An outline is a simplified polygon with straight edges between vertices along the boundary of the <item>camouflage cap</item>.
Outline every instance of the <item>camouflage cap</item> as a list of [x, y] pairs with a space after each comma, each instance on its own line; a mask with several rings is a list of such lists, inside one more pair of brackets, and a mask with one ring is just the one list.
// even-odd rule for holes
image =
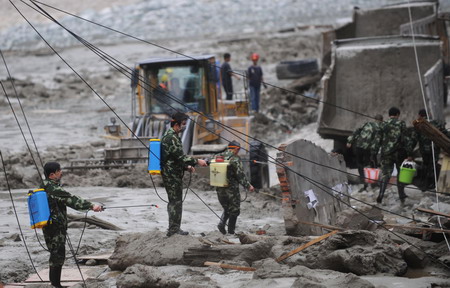
[[241, 148], [240, 143], [234, 140], [230, 142], [229, 141], [228, 148]]

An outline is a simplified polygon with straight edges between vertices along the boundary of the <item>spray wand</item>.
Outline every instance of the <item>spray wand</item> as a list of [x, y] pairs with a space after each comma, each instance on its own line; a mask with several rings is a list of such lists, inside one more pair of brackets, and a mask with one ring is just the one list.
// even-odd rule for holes
[[103, 210], [110, 209], [120, 208], [124, 208], [141, 207], [154, 207], [159, 208], [159, 206], [155, 204], [148, 204], [146, 205], [139, 205], [123, 206], [102, 206]]

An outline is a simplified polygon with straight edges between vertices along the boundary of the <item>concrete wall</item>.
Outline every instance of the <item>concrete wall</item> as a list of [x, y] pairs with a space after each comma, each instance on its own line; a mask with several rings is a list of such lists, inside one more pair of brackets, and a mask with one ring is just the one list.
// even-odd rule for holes
[[[347, 180], [346, 174], [339, 171], [346, 171], [345, 165], [344, 161], [330, 155], [325, 150], [306, 140], [297, 140], [287, 145], [285, 151], [291, 154], [298, 155], [301, 159], [286, 154], [286, 163], [290, 169], [285, 169], [290, 189], [290, 195], [283, 195], [283, 198], [290, 197], [292, 201], [293, 205], [283, 205], [284, 215], [286, 230], [289, 235], [321, 235], [325, 232], [322, 228], [301, 223], [299, 222], [314, 222], [329, 225], [334, 225], [336, 220], [337, 212], [350, 207], [343, 203], [349, 203], [347, 186], [342, 185], [342, 196], [336, 196], [339, 200], [332, 196], [337, 192], [330, 189], [339, 184], [344, 184]], [[307, 205], [311, 200], [306, 197], [304, 192], [311, 189], [317, 198], [318, 202], [315, 208], [308, 208]], [[284, 180], [280, 179], [281, 184]]]
[[[326, 105], [322, 104], [319, 122], [319, 133], [326, 138], [349, 135], [358, 127], [367, 121], [372, 120], [362, 115], [373, 116], [378, 113], [387, 117], [387, 112], [390, 107], [397, 106], [402, 112], [400, 119], [406, 121], [408, 126], [416, 116], [418, 110], [424, 106], [415, 58], [412, 39], [408, 37], [387, 37], [382, 39], [376, 38], [357, 39], [339, 42], [333, 46], [332, 59], [332, 68], [324, 79], [323, 101], [331, 105]], [[441, 57], [439, 40], [422, 39], [416, 38], [416, 43], [420, 69], [420, 75], [424, 75]], [[442, 94], [437, 103], [443, 103]], [[332, 105], [343, 107], [348, 110], [337, 108]], [[358, 114], [350, 111], [356, 111]]]
[[[405, 5], [399, 5], [397, 6], [393, 6], [380, 9], [366, 11], [360, 10], [355, 10], [354, 19], [355, 26], [353, 38], [368, 37], [379, 36], [396, 35], [400, 35], [400, 25], [410, 22], [408, 7]], [[430, 3], [411, 4], [411, 13], [413, 21], [435, 14], [434, 8], [434, 4]]]

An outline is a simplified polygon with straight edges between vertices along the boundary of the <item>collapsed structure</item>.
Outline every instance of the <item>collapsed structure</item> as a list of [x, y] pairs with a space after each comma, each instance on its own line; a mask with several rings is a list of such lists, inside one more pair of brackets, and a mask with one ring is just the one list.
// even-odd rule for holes
[[[394, 5], [374, 10], [366, 11], [355, 8], [352, 22], [340, 28], [323, 34], [323, 69], [327, 69], [323, 79], [323, 102], [321, 107], [318, 131], [322, 137], [335, 140], [335, 147], [343, 147], [348, 136], [358, 127], [368, 121], [367, 116], [384, 113], [392, 106], [398, 107], [402, 112], [402, 118], [410, 122], [415, 119], [418, 110], [424, 106], [422, 91], [433, 119], [443, 120], [443, 107], [446, 90], [444, 79], [449, 62], [448, 39], [444, 20], [439, 18], [437, 1], [423, 1], [409, 5]], [[411, 10], [412, 22], [410, 23], [409, 10]]]

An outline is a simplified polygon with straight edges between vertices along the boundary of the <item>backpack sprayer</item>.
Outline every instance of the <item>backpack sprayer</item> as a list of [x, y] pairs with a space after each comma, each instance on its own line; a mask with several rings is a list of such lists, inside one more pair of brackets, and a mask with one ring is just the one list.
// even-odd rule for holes
[[32, 229], [38, 228], [42, 228], [50, 224], [50, 210], [46, 191], [43, 189], [37, 189], [33, 190], [29, 190], [27, 199], [30, 221], [30, 225]]
[[225, 160], [223, 156], [219, 155], [210, 161], [210, 184], [211, 186], [222, 187], [228, 187], [229, 185], [228, 181], [227, 172], [229, 164], [229, 160]]
[[149, 147], [148, 164], [148, 173], [152, 175], [160, 175], [161, 173], [161, 140], [159, 139], [150, 139]]

